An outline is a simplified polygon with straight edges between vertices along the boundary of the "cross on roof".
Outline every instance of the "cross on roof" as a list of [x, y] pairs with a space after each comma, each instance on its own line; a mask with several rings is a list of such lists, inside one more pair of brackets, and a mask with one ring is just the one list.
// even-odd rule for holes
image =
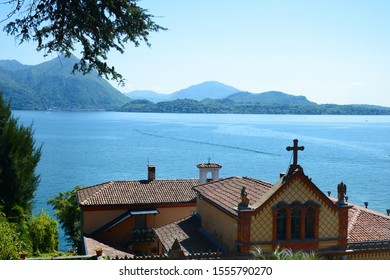
[[289, 151], [293, 150], [293, 166], [296, 166], [298, 163], [298, 152], [299, 150], [302, 151], [304, 150], [304, 146], [298, 146], [298, 139], [294, 139], [293, 141], [294, 145], [292, 147], [290, 146], [286, 147], [286, 150]]

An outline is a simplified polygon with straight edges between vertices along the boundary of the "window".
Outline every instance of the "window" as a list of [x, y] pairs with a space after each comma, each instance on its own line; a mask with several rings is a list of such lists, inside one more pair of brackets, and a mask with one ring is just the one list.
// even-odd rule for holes
[[287, 238], [286, 234], [287, 230], [287, 211], [283, 208], [279, 210], [277, 214], [277, 239], [282, 240], [288, 239]]
[[310, 207], [306, 210], [305, 225], [305, 238], [309, 239], [311, 238], [315, 238], [315, 209], [314, 209]]
[[294, 208], [292, 212], [291, 219], [291, 238], [294, 239], [300, 239], [301, 219], [301, 209], [299, 208]]
[[297, 201], [295, 201], [289, 204], [283, 201], [278, 202], [275, 206], [272, 207], [274, 216], [274, 240], [301, 240], [318, 238], [319, 214], [319, 209], [321, 206], [317, 203], [311, 200], [304, 203]]
[[136, 215], [135, 218], [135, 226], [133, 226], [137, 229], [145, 229], [146, 227], [146, 215]]

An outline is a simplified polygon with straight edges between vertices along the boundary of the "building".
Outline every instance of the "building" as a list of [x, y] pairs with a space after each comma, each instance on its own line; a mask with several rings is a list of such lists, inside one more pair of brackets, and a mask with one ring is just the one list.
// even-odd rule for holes
[[199, 236], [194, 236], [194, 232], [202, 234], [217, 245], [218, 249], [237, 257], [250, 256], [252, 248], [259, 247], [266, 253], [270, 253], [278, 247], [291, 249], [295, 251], [314, 251], [326, 258], [333, 259], [390, 259], [390, 217], [374, 211], [348, 203], [346, 193], [346, 185], [341, 182], [337, 187], [338, 199], [331, 198], [323, 193], [305, 174], [302, 167], [298, 163], [298, 152], [304, 148], [298, 146], [298, 141], [294, 139], [294, 146], [286, 149], [294, 151], [294, 160], [287, 173], [280, 176], [279, 181], [274, 184], [268, 183], [251, 178], [230, 177], [207, 183], [194, 187], [197, 194], [197, 208], [196, 217], [190, 217], [155, 229], [159, 244], [160, 253], [167, 253], [176, 239], [185, 253], [200, 251], [205, 249], [193, 247], [198, 243]]
[[271, 253], [277, 248], [287, 248], [297, 251], [314, 251], [327, 259], [390, 259], [390, 216], [348, 203], [347, 186], [342, 181], [337, 187], [337, 199], [323, 193], [304, 172], [303, 168], [298, 164], [298, 152], [303, 150], [303, 146], [298, 146], [298, 140], [294, 140], [294, 146], [287, 147], [287, 151], [293, 151], [293, 162], [286, 174], [281, 174], [279, 179], [275, 184], [248, 177], [219, 177], [220, 164], [210, 162], [197, 165], [199, 172], [199, 179], [155, 180], [155, 166], [149, 166], [149, 179], [142, 181], [115, 181], [82, 189], [77, 193], [83, 216], [83, 232], [87, 239], [102, 242], [111, 246], [121, 246], [133, 254], [145, 253], [170, 255], [175, 250], [174, 256], [183, 258], [204, 252], [222, 252], [218, 257], [241, 258], [249, 258], [253, 248], [258, 247], [265, 253]]
[[[148, 180], [136, 180], [112, 181], [80, 189], [77, 193], [77, 198], [82, 212], [81, 227], [84, 239], [84, 249], [86, 254], [93, 254], [95, 246], [101, 246], [107, 248], [116, 248], [116, 252], [121, 251], [125, 254], [148, 254], [156, 252], [156, 244], [153, 229], [186, 217], [196, 210], [196, 193], [192, 188], [200, 184], [201, 180], [205, 181], [219, 180], [219, 170], [221, 166], [210, 162], [198, 165], [200, 179], [180, 179], [156, 180], [156, 166], [148, 164]], [[208, 179], [210, 173], [212, 177]]]

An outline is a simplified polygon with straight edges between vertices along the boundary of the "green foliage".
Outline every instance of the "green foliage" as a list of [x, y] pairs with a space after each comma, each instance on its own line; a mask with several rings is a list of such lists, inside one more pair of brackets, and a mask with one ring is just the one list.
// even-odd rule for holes
[[102, 76], [123, 82], [123, 78], [114, 68], [109, 66], [105, 61], [110, 50], [115, 50], [123, 53], [127, 42], [139, 46], [142, 40], [149, 46], [148, 38], [151, 32], [157, 32], [165, 29], [154, 22], [153, 17], [148, 11], [138, 6], [136, 0], [103, 0], [99, 1], [89, 0], [79, 0], [59, 1], [43, 0], [37, 1], [11, 0], [7, 3], [15, 5], [8, 17], [17, 17], [5, 26], [5, 30], [8, 34], [16, 37], [20, 43], [32, 40], [37, 42], [37, 50], [47, 53], [60, 53], [70, 57], [78, 44], [82, 46], [82, 59], [74, 65], [74, 70], [85, 74], [95, 70]]
[[35, 170], [40, 159], [41, 153], [41, 147], [36, 147], [33, 133], [32, 126], [25, 127], [19, 124], [17, 119], [12, 116], [9, 104], [5, 104], [1, 94], [0, 95], [0, 206], [8, 220], [17, 223], [28, 220], [31, 215], [33, 201], [39, 182], [39, 176], [35, 174]]
[[260, 247], [257, 246], [251, 250], [251, 254], [253, 255], [254, 259], [271, 260], [319, 260], [320, 256], [314, 252], [294, 251], [290, 249], [286, 248], [280, 249], [280, 247], [278, 247], [270, 254], [265, 254]]
[[[311, 102], [301, 103], [297, 102], [291, 103], [259, 103], [249, 102], [249, 103], [234, 101], [231, 99], [227, 98], [225, 99], [207, 99], [200, 101], [189, 99], [181, 99], [170, 101], [160, 102], [156, 104], [145, 100], [141, 101], [137, 100], [132, 101], [122, 106], [121, 111], [130, 112], [144, 112], [167, 113], [210, 113], [221, 114], [225, 113], [234, 114], [290, 114], [313, 115], [329, 114], [340, 115], [390, 115], [390, 108], [376, 106], [362, 105], [319, 105]], [[297, 98], [302, 100], [302, 96]]]
[[37, 216], [33, 217], [30, 223], [29, 227], [29, 231], [31, 238], [33, 253], [38, 255], [42, 253], [52, 253], [57, 251], [58, 245], [58, 239], [59, 235], [58, 230], [58, 222], [48, 214], [43, 211]]
[[47, 202], [54, 207], [56, 217], [58, 218], [62, 228], [66, 236], [67, 241], [75, 248], [77, 247], [81, 238], [80, 224], [81, 222], [81, 211], [77, 201], [76, 193], [80, 188], [80, 186], [76, 186], [73, 190], [62, 193], [57, 194], [54, 198], [52, 198]]
[[12, 224], [8, 222], [6, 218], [0, 212], [0, 260], [10, 260], [15, 259], [13, 260], [19, 259], [19, 253], [22, 249], [22, 243], [19, 238], [19, 235], [15, 228]]

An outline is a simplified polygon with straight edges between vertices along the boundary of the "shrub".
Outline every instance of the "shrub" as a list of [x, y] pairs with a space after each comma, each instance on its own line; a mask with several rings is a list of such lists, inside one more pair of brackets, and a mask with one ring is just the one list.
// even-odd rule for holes
[[58, 247], [58, 235], [59, 237], [58, 228], [58, 222], [48, 214], [43, 211], [39, 215], [32, 218], [29, 229], [34, 254], [49, 253], [56, 251]]
[[19, 252], [21, 249], [21, 243], [19, 240], [19, 235], [16, 231], [14, 227], [2, 216], [0, 216], [0, 259], [5, 260], [14, 260], [19, 259]]

